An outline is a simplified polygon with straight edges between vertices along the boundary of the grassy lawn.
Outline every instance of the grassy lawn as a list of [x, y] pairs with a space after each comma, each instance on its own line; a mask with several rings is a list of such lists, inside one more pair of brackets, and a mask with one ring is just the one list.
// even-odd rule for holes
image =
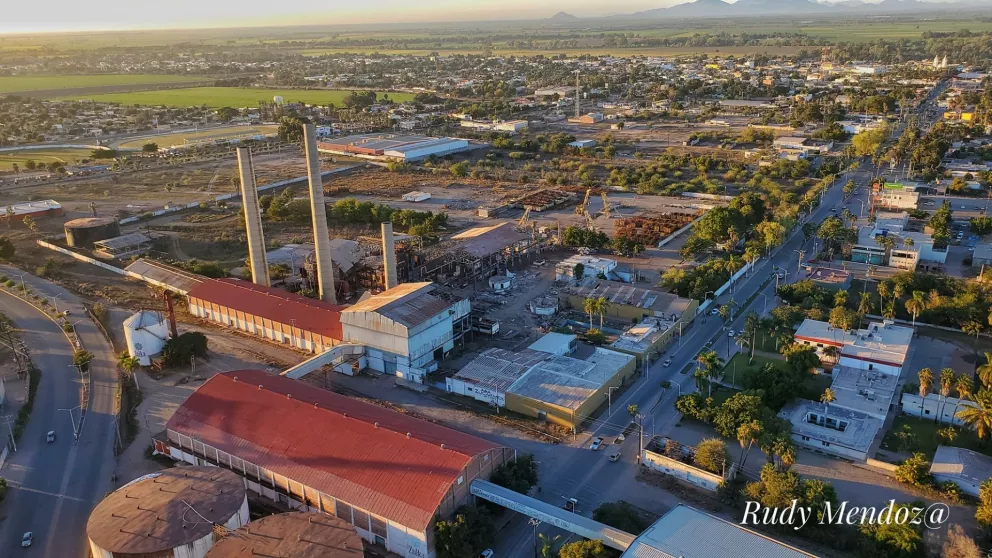
[[62, 162], [66, 164], [74, 164], [83, 159], [91, 158], [92, 149], [76, 149], [72, 148], [56, 149], [43, 149], [28, 149], [9, 152], [0, 152], [0, 171], [7, 171], [12, 170], [12, 165], [16, 163], [22, 171], [27, 171], [26, 164], [28, 160], [33, 160], [38, 163]]
[[[334, 104], [338, 106], [342, 105], [344, 98], [351, 92], [347, 90], [310, 90], [210, 87], [196, 87], [168, 90], [99, 94], [68, 97], [77, 100], [89, 100], [127, 105], [141, 105], [190, 107], [205, 105], [212, 108], [229, 107], [237, 108], [258, 106], [259, 101], [271, 102], [274, 96], [282, 96], [286, 102], [301, 102], [321, 105]], [[387, 94], [393, 101], [402, 102], [413, 99], [413, 94], [396, 92], [377, 92], [380, 98]]]
[[722, 378], [726, 381], [733, 381], [736, 372], [737, 379], [740, 379], [747, 370], [754, 369], [761, 369], [767, 364], [771, 364], [775, 366], [786, 363], [783, 361], [775, 360], [756, 355], [752, 362], [749, 358], [750, 353], [737, 353], [730, 361], [726, 363], [722, 371]]
[[106, 74], [102, 75], [34, 76], [12, 76], [0, 77], [0, 94], [47, 90], [61, 90], [88, 87], [127, 85], [186, 83], [204, 80], [199, 76], [185, 76], [130, 74]]
[[154, 142], [162, 148], [183, 144], [185, 140], [191, 140], [206, 141], [237, 138], [248, 135], [269, 135], [277, 133], [278, 125], [258, 125], [256, 126], [236, 126], [212, 129], [203, 131], [167, 134], [145, 137], [122, 143], [120, 147], [124, 149], [140, 149], [145, 143]]
[[[892, 428], [887, 432], [881, 444], [881, 448], [889, 450], [908, 454], [918, 452], [924, 453], [928, 460], [932, 460], [938, 445], [944, 443], [936, 432], [949, 426], [942, 423], [935, 423], [931, 420], [901, 415], [895, 418]], [[992, 456], [992, 441], [981, 442], [972, 430], [962, 427], [955, 427], [958, 436], [947, 445], [965, 448], [980, 453]], [[912, 432], [907, 445], [902, 444], [903, 432]]]

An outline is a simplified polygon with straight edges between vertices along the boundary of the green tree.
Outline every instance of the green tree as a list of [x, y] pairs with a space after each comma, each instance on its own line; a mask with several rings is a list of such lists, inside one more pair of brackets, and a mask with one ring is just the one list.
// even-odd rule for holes
[[142, 152], [147, 153], [157, 153], [159, 149], [158, 144], [153, 142], [149, 142], [142, 145]]
[[538, 481], [537, 464], [532, 454], [525, 454], [512, 461], [508, 461], [493, 471], [490, 481], [498, 485], [509, 489], [519, 493], [526, 494]]
[[924, 291], [913, 291], [912, 297], [905, 302], [906, 311], [912, 314], [913, 318], [912, 324], [915, 328], [915, 321], [918, 315], [926, 309], [927, 305]]
[[130, 355], [127, 350], [123, 350], [118, 356], [118, 365], [122, 371], [128, 374], [132, 374], [136, 368], [140, 365], [139, 359]]
[[922, 404], [925, 405], [925, 398], [931, 391], [934, 380], [934, 376], [932, 370], [929, 368], [923, 368], [918, 373], [918, 378], [919, 392], [920, 396], [923, 400]]
[[707, 379], [708, 396], [712, 396], [712, 380], [716, 379], [720, 370], [722, 369], [723, 362], [715, 351], [709, 350], [700, 353], [696, 359], [703, 377]]
[[932, 478], [929, 471], [931, 465], [924, 454], [920, 453], [915, 453], [898, 466], [895, 473], [895, 477], [897, 481], [921, 487], [932, 485]]
[[814, 347], [796, 343], [785, 346], [783, 352], [789, 365], [798, 373], [809, 373], [812, 369], [820, 366], [820, 360]]
[[[561, 547], [558, 554], [559, 558], [613, 558], [616, 554], [603, 544], [601, 540], [584, 540], [566, 544]], [[460, 555], [459, 558], [465, 558], [471, 554]], [[445, 557], [439, 556], [439, 558], [447, 558]]]
[[979, 502], [976, 511], [976, 520], [986, 529], [992, 529], [992, 479], [986, 479], [981, 484], [979, 490]]
[[[894, 521], [882, 523], [865, 523], [859, 526], [859, 530], [866, 536], [857, 555], [869, 558], [921, 558], [925, 552], [921, 532], [909, 522], [902, 523]], [[911, 507], [903, 504], [896, 506], [896, 509]], [[921, 509], [926, 507], [922, 504]], [[908, 515], [912, 517], [912, 512]]]
[[974, 400], [976, 407], [968, 406], [959, 410], [956, 415], [963, 423], [973, 429], [981, 440], [985, 440], [992, 431], [992, 392], [986, 389], [982, 389], [975, 395]]
[[206, 358], [208, 355], [208, 342], [206, 336], [198, 332], [186, 332], [181, 334], [177, 337], [171, 338], [164, 344], [162, 352], [162, 363], [167, 367], [175, 368], [189, 366], [194, 357], [201, 358]]
[[599, 303], [597, 298], [588, 297], [583, 300], [583, 307], [584, 311], [588, 313], [589, 319], [589, 329], [593, 329], [593, 314], [598, 313], [599, 309]]
[[467, 506], [461, 506], [451, 520], [436, 522], [436, 551], [438, 558], [463, 558], [476, 556], [484, 549], [490, 545], [495, 538], [495, 528], [487, 510], [481, 507]]
[[696, 448], [694, 456], [694, 464], [701, 468], [716, 474], [723, 475], [725, 468], [730, 462], [730, 455], [724, 441], [717, 438], [708, 438], [701, 441]]
[[820, 398], [820, 401], [823, 403], [829, 408], [829, 404], [836, 400], [836, 394], [832, 388], [826, 388]]
[[992, 388], [992, 353], [985, 352], [985, 362], [977, 368], [978, 377], [982, 385], [988, 388]]
[[285, 116], [280, 119], [279, 127], [277, 133], [280, 140], [284, 142], [295, 143], [302, 142], [303, 138], [303, 126], [308, 120], [290, 116]]
[[943, 398], [943, 402], [941, 408], [935, 416], [934, 419], [935, 425], [937, 422], [939, 417], [942, 416], [944, 406], [946, 406], [946, 400], [955, 382], [955, 371], [951, 368], [943, 368], [940, 373], [939, 378], [939, 395]]
[[635, 508], [626, 502], [604, 502], [597, 507], [593, 513], [593, 519], [599, 522], [635, 535], [639, 534], [649, 526], [649, 522], [642, 518]]
[[0, 260], [7, 261], [9, 262], [14, 256], [16, 252], [16, 249], [13, 243], [5, 236], [0, 236]]

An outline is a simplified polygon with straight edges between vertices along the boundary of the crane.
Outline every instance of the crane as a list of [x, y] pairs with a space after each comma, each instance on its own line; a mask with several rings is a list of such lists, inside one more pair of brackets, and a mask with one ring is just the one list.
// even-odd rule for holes
[[525, 210], [518, 222], [518, 225], [522, 227], [525, 226], [528, 221], [529, 215], [531, 208], [530, 206], [525, 206]]
[[582, 215], [587, 213], [587, 206], [589, 202], [590, 197], [592, 193], [592, 188], [587, 188], [584, 198], [580, 205], [577, 206], [575, 210], [575, 214]]

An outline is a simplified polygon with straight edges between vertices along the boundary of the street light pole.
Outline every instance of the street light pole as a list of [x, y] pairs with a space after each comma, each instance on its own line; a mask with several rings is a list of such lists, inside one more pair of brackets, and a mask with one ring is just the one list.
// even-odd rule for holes
[[57, 295], [53, 296], [46, 297], [52, 299], [54, 309], [57, 315], [58, 313], [57, 301], [60, 296], [61, 296], [62, 293], [58, 293]]
[[80, 406], [77, 406], [71, 409], [61, 408], [57, 410], [61, 411], [65, 411], [69, 413], [69, 414], [73, 429], [73, 436], [75, 440], [78, 440], [78, 432], [74, 417], [72, 411], [80, 408]]
[[538, 550], [537, 541], [537, 528], [541, 525], [541, 521], [534, 518], [530, 518], [528, 523], [533, 526], [534, 536], [534, 550], [535, 558], [537, 558], [539, 554]]

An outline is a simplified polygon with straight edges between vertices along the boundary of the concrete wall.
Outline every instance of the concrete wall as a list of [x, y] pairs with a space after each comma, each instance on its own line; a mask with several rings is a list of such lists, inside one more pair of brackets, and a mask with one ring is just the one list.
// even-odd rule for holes
[[811, 437], [793, 433], [792, 438], [796, 445], [817, 451], [842, 457], [853, 459], [859, 461], [865, 461], [867, 458], [867, 453], [859, 450], [843, 446], [833, 442], [825, 442], [830, 445], [824, 445], [825, 441]]
[[908, 415], [932, 420], [936, 417], [939, 422], [947, 424], [962, 425], [962, 421], [955, 416], [956, 412], [955, 405], [958, 410], [968, 407], [976, 407], [975, 403], [968, 400], [962, 400], [952, 397], [943, 398], [938, 394], [930, 394], [924, 399], [916, 393], [902, 393], [900, 403], [902, 412]]
[[[723, 477], [660, 454], [646, 450], [642, 451], [642, 464], [650, 469], [664, 473], [709, 491], [716, 492], [719, 486], [724, 481]], [[727, 465], [733, 470], [733, 463]]]

